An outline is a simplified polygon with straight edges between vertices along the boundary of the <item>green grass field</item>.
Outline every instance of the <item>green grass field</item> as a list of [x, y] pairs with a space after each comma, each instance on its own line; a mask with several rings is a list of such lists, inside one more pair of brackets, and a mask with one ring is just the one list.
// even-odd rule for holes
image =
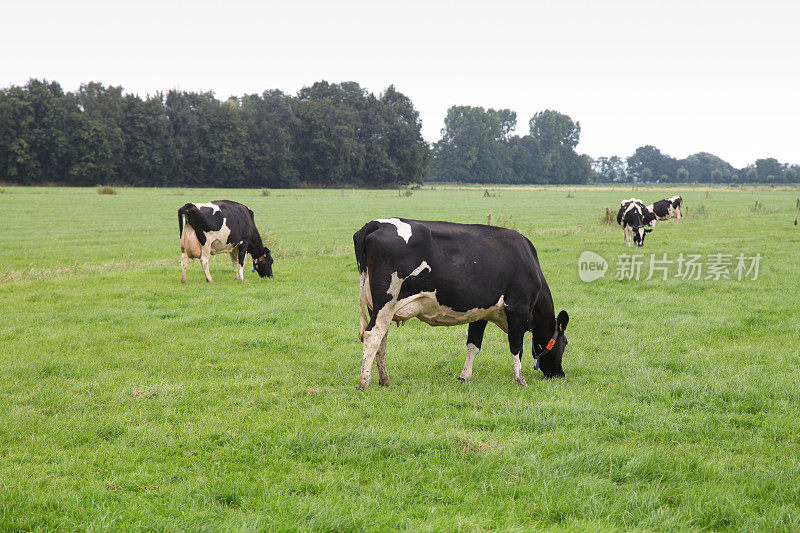
[[[120, 189], [117, 195], [98, 195], [94, 189], [4, 187], [0, 196], [0, 530], [411, 530], [415, 531], [490, 530], [741, 530], [798, 531], [800, 519], [800, 228], [793, 225], [800, 189], [571, 189], [495, 190], [486, 198], [482, 189], [422, 189], [403, 199], [394, 191], [289, 190], [281, 191]], [[356, 391], [362, 354], [358, 338], [358, 280], [351, 235], [369, 219], [392, 216], [483, 223], [491, 210], [493, 220], [522, 230], [535, 244], [557, 308], [570, 312], [564, 380], [546, 380], [533, 369], [528, 335], [523, 360], [528, 388], [514, 384], [506, 337], [490, 324], [470, 384], [456, 380], [465, 359], [466, 326], [434, 329], [416, 320], [390, 331], [387, 361], [392, 387]], [[227, 255], [211, 261], [215, 284], [206, 284], [198, 261], [191, 264], [186, 286], [180, 284], [177, 208], [187, 202], [226, 198], [248, 204], [273, 251], [275, 278], [261, 280], [246, 267], [244, 283], [235, 282]], [[613, 262], [619, 253], [716, 254], [762, 254], [758, 280], [615, 280]], [[650, 201], [682, 193], [690, 215], [681, 223], [660, 223], [641, 249], [623, 248], [620, 228], [599, 223], [605, 209], [632, 195]], [[583, 250], [595, 251], [612, 263], [605, 278], [588, 284], [579, 280], [577, 261]]]

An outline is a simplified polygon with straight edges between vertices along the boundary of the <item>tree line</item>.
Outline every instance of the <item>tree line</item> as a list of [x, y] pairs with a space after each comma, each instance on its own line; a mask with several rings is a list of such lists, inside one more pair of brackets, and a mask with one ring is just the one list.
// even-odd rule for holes
[[529, 120], [529, 134], [522, 136], [510, 135], [516, 126], [516, 113], [507, 109], [497, 110], [466, 106], [454, 106], [448, 110], [441, 139], [433, 145], [433, 158], [428, 178], [432, 181], [454, 181], [480, 183], [529, 184], [550, 184], [585, 183], [593, 179], [592, 162], [590, 156], [578, 154], [575, 150], [580, 138], [580, 124], [564, 114], [550, 110], [538, 112]]
[[0, 89], [0, 180], [22, 184], [56, 183], [77, 185], [114, 184], [140, 186], [290, 187], [306, 184], [322, 186], [345, 184], [361, 186], [388, 187], [423, 181], [431, 153], [421, 134], [421, 121], [410, 99], [391, 86], [378, 96], [367, 92], [354, 82], [335, 84], [320, 81], [292, 96], [276, 90], [219, 100], [210, 92], [170, 91], [144, 97], [123, 93], [122, 88], [93, 82], [81, 85], [77, 92], [64, 92], [58, 83], [31, 79], [26, 85]]
[[512, 135], [518, 123], [515, 111], [453, 105], [447, 112], [441, 139], [431, 146], [421, 136], [421, 120], [410, 99], [391, 86], [378, 96], [351, 82], [336, 84], [320, 81], [291, 95], [275, 90], [218, 100], [212, 92], [169, 91], [143, 97], [124, 93], [122, 88], [94, 82], [82, 84], [76, 92], [65, 92], [57, 82], [33, 79], [25, 85], [0, 89], [0, 181], [28, 185], [37, 184], [241, 187], [347, 186], [394, 187], [427, 181], [524, 184], [576, 184], [594, 182], [788, 183], [800, 181], [800, 166], [781, 163], [773, 158], [760, 159], [740, 170], [715, 155], [701, 152], [680, 160], [664, 154], [652, 145], [642, 146], [627, 158], [616, 156], [593, 159], [576, 151], [580, 138], [580, 123], [554, 110], [539, 111], [528, 121], [528, 135]]
[[781, 163], [775, 158], [762, 158], [743, 168], [737, 169], [719, 157], [706, 152], [700, 152], [679, 160], [662, 153], [656, 146], [648, 145], [637, 148], [633, 154], [625, 159], [615, 156], [598, 158], [592, 163], [597, 182], [639, 182], [678, 183], [694, 182], [703, 183], [767, 183], [772, 184], [800, 182], [800, 165], [792, 165]]

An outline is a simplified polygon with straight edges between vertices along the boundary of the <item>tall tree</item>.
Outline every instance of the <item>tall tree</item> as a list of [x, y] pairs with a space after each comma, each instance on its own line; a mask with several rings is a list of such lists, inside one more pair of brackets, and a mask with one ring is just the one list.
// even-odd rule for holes
[[441, 140], [435, 144], [432, 172], [433, 179], [487, 183], [508, 182], [510, 168], [511, 156], [506, 143], [516, 124], [516, 113], [506, 109], [497, 110], [466, 106], [454, 106], [448, 110]]

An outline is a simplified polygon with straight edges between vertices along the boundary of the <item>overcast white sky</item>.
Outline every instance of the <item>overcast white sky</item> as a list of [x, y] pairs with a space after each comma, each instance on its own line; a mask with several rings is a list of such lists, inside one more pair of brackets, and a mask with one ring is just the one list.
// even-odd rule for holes
[[121, 86], [128, 92], [143, 94], [166, 89], [213, 90], [219, 99], [276, 88], [292, 94], [316, 81], [355, 81], [377, 94], [391, 84], [410, 97], [421, 114], [425, 139], [437, 141], [447, 108], [455, 104], [512, 109], [518, 113], [518, 134], [528, 133], [527, 122], [536, 111], [548, 108], [568, 114], [583, 126], [579, 151], [593, 155], [630, 155], [638, 145], [651, 144], [678, 158], [703, 150], [714, 153], [738, 167], [771, 155], [784, 162], [800, 163], [800, 2], [785, 0], [744, 1], [628, 0], [602, 1], [330, 1], [296, 0], [285, 2], [209, 1], [67, 1], [15, 0], [0, 3], [0, 85], [23, 84], [32, 76], [60, 82], [65, 90], [76, 90], [82, 82], [94, 81]]

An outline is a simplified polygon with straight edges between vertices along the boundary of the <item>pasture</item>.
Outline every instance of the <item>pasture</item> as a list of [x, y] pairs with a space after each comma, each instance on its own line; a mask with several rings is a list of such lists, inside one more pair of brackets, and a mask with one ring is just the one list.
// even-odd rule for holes
[[[800, 530], [800, 228], [793, 225], [800, 189], [584, 188], [558, 189], [489, 189], [420, 189], [407, 198], [386, 190], [273, 190], [268, 197], [252, 190], [120, 189], [118, 195], [99, 195], [95, 189], [5, 187], [0, 197], [0, 530], [359, 530]], [[392, 216], [483, 223], [491, 211], [495, 223], [518, 228], [534, 242], [558, 310], [570, 312], [564, 380], [546, 380], [533, 369], [528, 334], [522, 361], [528, 388], [515, 386], [505, 334], [490, 324], [470, 383], [457, 381], [465, 357], [466, 327], [432, 328], [416, 320], [390, 330], [387, 360], [392, 387], [356, 391], [362, 355], [358, 329], [358, 275], [352, 249], [352, 234], [370, 219]], [[225, 198], [249, 205], [275, 259], [273, 279], [259, 279], [246, 263], [245, 283], [235, 282], [227, 254], [211, 260], [215, 284], [206, 284], [198, 261], [190, 264], [187, 285], [180, 284], [177, 208], [187, 202]], [[588, 249], [611, 261], [623, 254], [762, 254], [758, 279], [705, 280], [663, 279], [616, 280], [612, 263], [605, 277], [587, 284], [578, 277], [578, 256]], [[662, 221], [640, 249], [622, 247], [622, 229], [601, 224], [604, 209], [634, 195], [648, 202], [681, 193], [688, 212], [681, 224]]]

